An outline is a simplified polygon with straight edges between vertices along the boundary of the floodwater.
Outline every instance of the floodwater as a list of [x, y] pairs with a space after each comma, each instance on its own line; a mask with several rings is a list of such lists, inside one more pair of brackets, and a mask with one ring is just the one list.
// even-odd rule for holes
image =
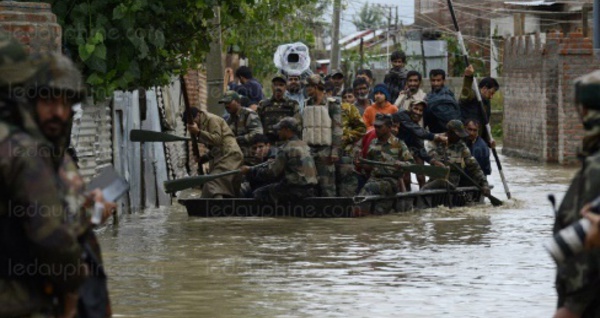
[[[556, 299], [553, 285], [555, 265], [543, 248], [542, 243], [550, 237], [554, 215], [546, 195], [554, 192], [561, 199], [576, 169], [501, 157], [514, 199], [495, 209], [488, 202], [485, 206], [457, 209], [441, 208], [407, 214], [355, 219], [284, 219], [232, 218], [210, 219], [189, 218], [183, 208], [177, 205], [170, 208], [150, 210], [124, 217], [118, 226], [107, 228], [100, 233], [115, 317], [547, 317], [553, 315]], [[499, 176], [495, 170], [490, 180], [495, 186], [493, 194], [502, 200], [506, 199]]]

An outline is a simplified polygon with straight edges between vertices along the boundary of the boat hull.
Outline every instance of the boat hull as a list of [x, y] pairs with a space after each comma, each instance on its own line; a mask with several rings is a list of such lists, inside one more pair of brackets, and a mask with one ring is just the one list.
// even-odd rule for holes
[[[208, 199], [188, 196], [180, 198], [178, 202], [186, 207], [189, 216], [198, 217], [287, 217], [310, 218], [346, 218], [380, 214], [397, 213], [443, 206], [453, 207], [480, 204], [484, 201], [480, 191], [474, 187], [463, 187], [455, 190], [430, 190], [402, 193], [392, 196], [375, 196], [337, 197], [331, 198], [319, 197], [309, 198], [296, 202], [291, 202], [283, 204], [271, 204], [247, 198]], [[384, 204], [391, 205], [391, 209], [382, 212], [377, 208]]]

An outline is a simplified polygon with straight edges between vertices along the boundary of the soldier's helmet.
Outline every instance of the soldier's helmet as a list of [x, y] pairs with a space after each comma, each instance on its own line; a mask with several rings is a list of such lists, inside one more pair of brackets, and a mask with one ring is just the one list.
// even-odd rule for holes
[[36, 57], [35, 56], [34, 61], [37, 65], [38, 70], [30, 81], [29, 80], [26, 86], [29, 98], [48, 98], [62, 95], [73, 103], [78, 103], [86, 96], [86, 88], [83, 81], [82, 75], [73, 61], [61, 54], [57, 53], [47, 53]]
[[453, 132], [458, 136], [462, 138], [464, 138], [468, 136], [468, 134], [463, 124], [460, 120], [450, 120], [447, 124], [447, 128], [448, 130]]
[[12, 87], [22, 85], [32, 77], [36, 72], [36, 67], [29, 58], [25, 48], [14, 38], [9, 34], [4, 32], [0, 32], [0, 89], [6, 90]]
[[299, 130], [299, 124], [297, 120], [295, 118], [291, 117], [283, 117], [277, 124], [273, 126], [275, 130], [278, 130], [283, 128], [287, 128], [297, 133]]
[[319, 75], [317, 74], [313, 74], [307, 78], [307, 84], [310, 85], [315, 85], [322, 89], [326, 88], [325, 87], [325, 82], [323, 78]]
[[580, 77], [575, 80], [575, 96], [577, 105], [581, 105], [589, 109], [600, 110], [600, 69]]

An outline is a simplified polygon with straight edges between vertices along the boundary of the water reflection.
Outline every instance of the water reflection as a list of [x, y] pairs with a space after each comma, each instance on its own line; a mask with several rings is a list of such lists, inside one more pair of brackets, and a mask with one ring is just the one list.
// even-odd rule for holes
[[[176, 206], [170, 209], [152, 210], [126, 217], [117, 228], [108, 228], [100, 235], [109, 272], [113, 306], [117, 316], [160, 317], [410, 317], [464, 316], [469, 317], [548, 316], [552, 313], [555, 300], [553, 285], [554, 266], [540, 244], [550, 233], [553, 215], [546, 198], [547, 193], [556, 192], [561, 197], [574, 170], [503, 158], [503, 162], [515, 199], [499, 209], [489, 206], [455, 209], [440, 208], [424, 212], [359, 219], [312, 220], [308, 219], [189, 219], [182, 207]], [[494, 194], [503, 200], [502, 185], [494, 174], [490, 181], [496, 185]]]

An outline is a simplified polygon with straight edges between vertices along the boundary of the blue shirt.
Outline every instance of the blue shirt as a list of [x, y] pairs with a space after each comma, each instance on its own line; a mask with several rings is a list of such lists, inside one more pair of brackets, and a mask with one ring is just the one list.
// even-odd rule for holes
[[476, 159], [485, 175], [489, 175], [491, 174], [490, 153], [489, 147], [486, 144], [481, 137], [477, 137], [475, 143], [471, 143], [469, 139], [466, 143], [473, 157]]
[[265, 98], [262, 90], [262, 86], [259, 82], [254, 79], [249, 79], [246, 83], [239, 85], [235, 86], [234, 90], [239, 94], [246, 96], [250, 100], [250, 104], [258, 104], [261, 100]]

